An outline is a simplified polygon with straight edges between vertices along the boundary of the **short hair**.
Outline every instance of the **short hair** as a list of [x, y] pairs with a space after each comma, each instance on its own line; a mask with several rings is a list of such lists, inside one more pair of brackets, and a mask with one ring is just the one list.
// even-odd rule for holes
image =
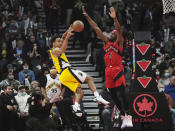
[[53, 44], [59, 36], [58, 35], [54, 35], [51, 39], [51, 47], [53, 47]]
[[12, 85], [6, 85], [2, 88], [5, 90], [8, 88], [6, 87], [10, 87], [8, 86], [13, 87]]

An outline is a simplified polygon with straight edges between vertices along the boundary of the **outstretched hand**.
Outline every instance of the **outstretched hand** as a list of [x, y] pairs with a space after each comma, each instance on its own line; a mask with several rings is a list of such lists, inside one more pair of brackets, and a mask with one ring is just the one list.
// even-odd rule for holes
[[84, 16], [87, 16], [87, 11], [86, 13], [85, 8], [86, 7], [82, 6], [82, 11]]
[[68, 30], [67, 35], [66, 37], [69, 38], [73, 35], [72, 30], [73, 32], [73, 28], [72, 27]]
[[68, 29], [68, 32], [73, 31], [72, 24], [71, 24]]
[[111, 18], [115, 19], [116, 17], [116, 13], [114, 7], [110, 7], [110, 11], [109, 14]]

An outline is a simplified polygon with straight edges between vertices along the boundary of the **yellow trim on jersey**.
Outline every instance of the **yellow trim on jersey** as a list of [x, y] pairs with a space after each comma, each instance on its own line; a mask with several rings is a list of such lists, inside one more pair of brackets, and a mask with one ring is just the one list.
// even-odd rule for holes
[[67, 68], [63, 70], [60, 76], [60, 80], [62, 84], [70, 89], [71, 91], [76, 92], [77, 87], [81, 86], [81, 84], [72, 74], [69, 70], [69, 68]]
[[60, 66], [59, 58], [63, 59], [65, 62], [69, 63], [69, 62], [65, 54], [66, 53], [62, 53], [59, 57], [54, 57], [52, 53], [52, 50], [50, 50], [51, 57], [53, 61], [53, 63], [55, 67], [59, 74], [60, 74], [60, 73], [62, 70]]
[[50, 90], [53, 86], [55, 86], [61, 90], [61, 85], [59, 83], [55, 82], [52, 83], [46, 87], [46, 91]]

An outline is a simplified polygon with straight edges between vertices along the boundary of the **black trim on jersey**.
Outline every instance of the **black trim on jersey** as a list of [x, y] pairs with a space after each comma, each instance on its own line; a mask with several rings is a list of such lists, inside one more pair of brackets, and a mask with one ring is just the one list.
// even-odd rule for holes
[[61, 59], [59, 56], [58, 58], [61, 71], [64, 70], [62, 68], [62, 64]]
[[117, 74], [113, 80], [114, 80], [115, 83], [124, 73], [123, 70], [121, 71]]
[[[62, 61], [65, 61], [63, 62], [70, 64], [63, 59], [60, 57], [58, 57], [60, 65], [61, 70], [63, 70], [66, 68], [63, 69], [62, 64], [61, 60]], [[63, 71], [61, 71], [61, 72], [62, 72]]]
[[105, 51], [107, 54], [110, 50], [110, 46], [106, 48]]
[[77, 79], [77, 81], [78, 81], [82, 84], [81, 80], [72, 72], [71, 68], [67, 67], [72, 75], [75, 76], [73, 77]]
[[105, 49], [106, 54], [107, 53], [111, 50], [112, 50], [116, 53], [122, 57], [122, 52], [121, 54], [120, 50], [115, 47], [110, 45], [109, 47]]
[[67, 62], [63, 59], [60, 57], [59, 58], [66, 63], [69, 63]]

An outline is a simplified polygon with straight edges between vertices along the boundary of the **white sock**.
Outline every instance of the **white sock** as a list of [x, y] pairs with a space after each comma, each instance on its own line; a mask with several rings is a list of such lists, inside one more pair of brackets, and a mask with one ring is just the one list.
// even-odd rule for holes
[[78, 107], [79, 108], [80, 108], [80, 104], [77, 102], [76, 101], [74, 105]]
[[99, 93], [96, 91], [95, 90], [94, 95], [95, 97], [99, 97]]

